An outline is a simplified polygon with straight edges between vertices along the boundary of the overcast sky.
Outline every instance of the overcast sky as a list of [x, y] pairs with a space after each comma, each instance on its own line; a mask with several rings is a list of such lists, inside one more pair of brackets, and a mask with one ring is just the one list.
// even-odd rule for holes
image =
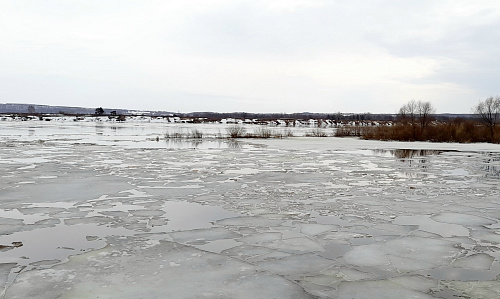
[[500, 1], [422, 0], [348, 0], [268, 0], [264, 1], [188, 0], [157, 1], [133, 0], [0, 0], [0, 103], [12, 102], [72, 106], [122, 108], [190, 112], [194, 111], [301, 112], [355, 112], [394, 113], [410, 99], [431, 101], [439, 113], [468, 113], [478, 101], [500, 93]]

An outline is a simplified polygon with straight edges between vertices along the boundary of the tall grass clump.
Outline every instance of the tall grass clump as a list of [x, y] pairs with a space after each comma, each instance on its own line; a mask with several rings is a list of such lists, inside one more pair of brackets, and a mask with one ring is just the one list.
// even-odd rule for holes
[[282, 131], [281, 135], [284, 137], [294, 137], [294, 135], [293, 131], [289, 128], [285, 129], [284, 131]]
[[334, 135], [336, 137], [349, 137], [354, 136], [358, 137], [362, 136], [362, 127], [358, 126], [341, 126], [337, 128]]
[[326, 137], [328, 136], [322, 129], [318, 128], [311, 130], [305, 133], [305, 136], [308, 137]]
[[182, 130], [177, 130], [173, 132], [167, 131], [164, 135], [165, 139], [179, 139], [184, 137]]
[[241, 138], [245, 136], [246, 130], [243, 126], [238, 125], [234, 125], [227, 128], [226, 129], [227, 133], [230, 138]]
[[[460, 143], [487, 142], [500, 143], [500, 138], [491, 139], [491, 135], [490, 128], [483, 126], [476, 121], [467, 119], [462, 119], [458, 118], [453, 120], [441, 122], [434, 122], [429, 124], [424, 131], [410, 123], [397, 123], [394, 125], [382, 125], [375, 127], [365, 128], [362, 132], [362, 138], [366, 139], [404, 141], [420, 141], [443, 142], [456, 142]], [[495, 136], [500, 136], [500, 128], [496, 128]]]
[[275, 138], [285, 138], [294, 137], [294, 133], [293, 132], [290, 128], [286, 128], [285, 130], [278, 131], [274, 131], [272, 137]]
[[193, 129], [190, 133], [184, 133], [182, 129], [179, 129], [173, 132], [168, 131], [164, 134], [164, 138], [167, 139], [184, 139], [182, 138], [189, 139], [200, 139], [204, 137], [204, 133], [200, 130], [197, 129]]
[[272, 130], [268, 128], [258, 128], [254, 130], [254, 135], [253, 133], [252, 137], [259, 138], [265, 138], [263, 139], [271, 138], [274, 134], [273, 130]]
[[202, 131], [197, 129], [193, 129], [191, 132], [190, 137], [195, 139], [199, 139], [203, 138], [204, 135]]

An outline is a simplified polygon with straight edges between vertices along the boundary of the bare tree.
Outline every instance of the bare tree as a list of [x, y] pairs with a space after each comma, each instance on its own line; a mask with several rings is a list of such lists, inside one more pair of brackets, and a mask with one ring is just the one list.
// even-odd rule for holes
[[407, 122], [414, 123], [416, 119], [417, 112], [417, 108], [418, 104], [415, 100], [411, 100], [406, 104], [401, 107], [398, 114], [399, 117], [402, 121]]
[[493, 142], [494, 140], [495, 127], [500, 120], [500, 96], [494, 97], [489, 97], [483, 101], [481, 101], [474, 107], [474, 111], [478, 116], [479, 119], [488, 127], [490, 134], [491, 141]]
[[431, 120], [431, 116], [435, 113], [435, 109], [429, 101], [423, 102], [425, 101], [418, 101], [417, 104], [418, 117], [419, 119], [421, 132], [423, 132]]
[[425, 129], [432, 119], [431, 115], [435, 113], [435, 109], [430, 102], [426, 101], [421, 101], [411, 100], [406, 104], [401, 107], [398, 114], [399, 119], [405, 123], [409, 123], [412, 127], [413, 133], [413, 138], [417, 139], [417, 128], [419, 127], [421, 135]]

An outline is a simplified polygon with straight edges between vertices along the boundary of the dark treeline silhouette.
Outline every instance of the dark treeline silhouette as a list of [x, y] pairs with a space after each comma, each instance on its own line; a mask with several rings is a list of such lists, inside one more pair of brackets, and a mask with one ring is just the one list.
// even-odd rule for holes
[[348, 120], [358, 121], [373, 120], [387, 121], [394, 120], [396, 115], [394, 114], [382, 114], [360, 113], [359, 114], [353, 113], [313, 113], [309, 112], [295, 113], [258, 113], [236, 112], [227, 113], [207, 112], [193, 112], [189, 113], [178, 113], [173, 115], [186, 118], [205, 118], [217, 120], [230, 118], [239, 119], [251, 119], [274, 120], [279, 119], [283, 120], [288, 119], [295, 120], [314, 119], [335, 120], [339, 121]]
[[[306, 120], [310, 119], [340, 121], [392, 121], [396, 120], [397, 114], [384, 113], [380, 114], [366, 113], [343, 113], [339, 112], [333, 113], [314, 113], [310, 112], [292, 113], [259, 113], [237, 112], [224, 113], [214, 112], [202, 112], [176, 113], [165, 111], [143, 111], [120, 109], [103, 108], [102, 112], [100, 109], [98, 115], [139, 115], [163, 117], [197, 118], [201, 121], [218, 121], [229, 118], [240, 119], [250, 119], [273, 120], [281, 119], [298, 120]], [[55, 114], [61, 114], [71, 116], [96, 115], [96, 108], [90, 108], [42, 105], [30, 104], [18, 104], [12, 103], [0, 104], [0, 113], [6, 114], [10, 113], [22, 115]], [[472, 114], [435, 114], [434, 118], [442, 120], [458, 117], [469, 118], [473, 116]]]

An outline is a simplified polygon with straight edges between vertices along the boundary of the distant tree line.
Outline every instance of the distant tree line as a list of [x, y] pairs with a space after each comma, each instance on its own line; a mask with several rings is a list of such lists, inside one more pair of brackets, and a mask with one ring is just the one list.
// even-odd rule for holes
[[20, 104], [0, 104], [0, 113], [14, 113], [23, 116], [37, 114], [41, 119], [43, 113], [53, 113], [78, 116], [83, 115], [107, 116], [118, 121], [125, 121], [125, 115], [147, 115], [155, 117], [177, 117], [189, 119], [190, 122], [214, 122], [229, 118], [245, 120], [261, 120], [265, 121], [280, 120], [293, 124], [297, 121], [318, 120], [318, 125], [323, 120], [329, 120], [340, 126], [348, 121], [355, 124], [350, 127], [343, 126], [337, 130], [337, 136], [361, 136], [366, 139], [397, 140], [411, 141], [416, 140], [424, 140], [440, 142], [489, 142], [500, 143], [500, 96], [491, 96], [475, 105], [472, 110], [473, 114], [437, 114], [431, 102], [412, 100], [402, 106], [396, 114], [348, 113], [312, 113], [308, 112], [296, 113], [251, 113], [243, 112], [223, 113], [211, 112], [173, 113], [157, 111], [140, 111], [132, 113], [127, 110], [116, 109], [108, 112], [101, 107], [93, 109], [89, 108]]
[[[61, 114], [71, 116], [94, 115], [140, 115], [158, 117], [166, 117], [195, 118], [205, 119], [208, 121], [218, 121], [229, 118], [240, 119], [250, 119], [273, 120], [281, 119], [298, 120], [307, 120], [311, 119], [322, 120], [345, 121], [392, 121], [397, 118], [397, 114], [349, 113], [343, 113], [339, 112], [333, 113], [314, 113], [310, 112], [292, 113], [259, 113], [237, 112], [226, 113], [208, 112], [175, 113], [163, 111], [133, 111], [122, 109], [103, 109], [102, 107], [94, 108], [69, 107], [65, 106], [55, 106], [28, 104], [0, 104], [0, 113], [12, 113], [21, 115], [34, 114], [38, 115], [43, 114]], [[458, 116], [449, 114], [437, 114], [433, 116], [437, 119], [448, 119]], [[473, 116], [469, 114], [461, 114], [460, 116], [465, 118]]]
[[302, 120], [317, 119], [342, 121], [347, 120], [359, 121], [372, 120], [383, 120], [388, 121], [396, 119], [394, 114], [383, 114], [361, 113], [357, 114], [353, 113], [312, 113], [308, 112], [296, 113], [258, 113], [236, 112], [227, 113], [207, 112], [193, 112], [191, 113], [180, 113], [174, 114], [174, 116], [186, 118], [204, 118], [216, 120], [231, 118], [236, 119], [255, 119], [270, 120], [285, 119]]

